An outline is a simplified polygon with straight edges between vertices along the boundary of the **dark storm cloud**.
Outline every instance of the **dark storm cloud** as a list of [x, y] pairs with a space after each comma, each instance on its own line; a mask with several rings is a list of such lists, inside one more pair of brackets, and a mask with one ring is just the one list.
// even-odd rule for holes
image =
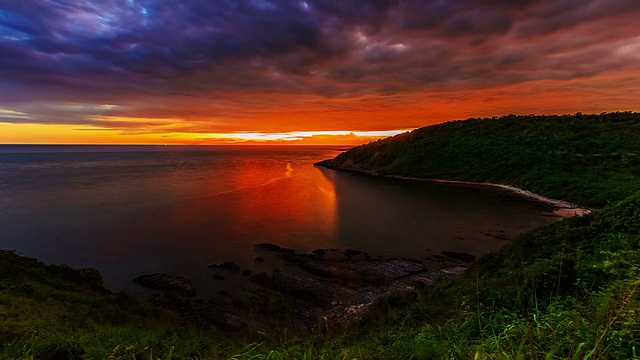
[[[421, 91], [433, 91], [496, 86], [540, 79], [571, 79], [593, 75], [630, 66], [628, 56], [615, 50], [640, 37], [640, 29], [636, 20], [640, 14], [640, 3], [636, 0], [463, 0], [459, 1], [431, 0], [304, 1], [232, 0], [153, 1], [149, 0], [24, 0], [18, 1], [0, 1], [0, 108], [28, 113], [33, 101], [96, 104], [112, 103], [125, 104], [117, 115], [134, 115], [136, 99], [144, 101], [146, 110], [166, 109], [189, 98], [200, 99], [192, 104], [233, 102], [228, 95], [258, 96], [263, 93], [341, 97]], [[54, 117], [59, 122], [97, 124], [95, 118], [62, 111]], [[253, 108], [218, 105], [229, 112], [228, 116], [270, 106], [253, 104]], [[30, 121], [43, 122], [46, 117], [37, 112]], [[205, 116], [207, 109], [191, 114]], [[97, 115], [89, 106], [85, 114]], [[27, 121], [24, 116], [12, 121]]]
[[620, 17], [630, 16], [636, 16], [640, 9], [640, 2], [635, 0], [593, 0], [587, 1], [565, 0], [558, 0], [545, 3], [541, 6], [534, 7], [530, 13], [523, 16], [523, 25], [517, 33], [521, 36], [530, 36], [543, 35], [552, 33], [581, 24], [588, 24], [594, 21], [608, 19], [609, 31], [615, 31], [616, 23]]

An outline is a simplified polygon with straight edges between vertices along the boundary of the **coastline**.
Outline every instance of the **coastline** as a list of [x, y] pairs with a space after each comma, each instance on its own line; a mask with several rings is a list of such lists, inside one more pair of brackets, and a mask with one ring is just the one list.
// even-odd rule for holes
[[393, 175], [381, 175], [375, 172], [350, 167], [342, 165], [333, 165], [334, 159], [328, 159], [315, 163], [313, 165], [327, 168], [333, 170], [350, 172], [375, 177], [427, 182], [459, 185], [467, 187], [478, 187], [499, 188], [524, 197], [528, 200], [539, 203], [543, 203], [553, 208], [552, 213], [557, 216], [564, 218], [576, 216], [584, 216], [592, 213], [592, 209], [561, 200], [553, 199], [522, 189], [512, 186], [504, 184], [485, 182], [474, 182], [458, 180], [450, 180], [426, 178], [420, 178], [407, 176]]

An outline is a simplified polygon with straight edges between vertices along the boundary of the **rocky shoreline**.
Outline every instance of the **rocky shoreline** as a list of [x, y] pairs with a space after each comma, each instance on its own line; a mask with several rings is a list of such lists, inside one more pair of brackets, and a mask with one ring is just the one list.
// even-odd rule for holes
[[[271, 271], [243, 269], [235, 263], [227, 261], [207, 266], [214, 271], [212, 278], [222, 282], [231, 274], [240, 274], [252, 287], [245, 289], [246, 296], [220, 291], [217, 295], [206, 298], [196, 296], [196, 290], [189, 280], [169, 274], [151, 274], [138, 276], [134, 281], [144, 286], [161, 291], [150, 298], [152, 303], [181, 314], [186, 319], [197, 322], [202, 327], [213, 327], [229, 331], [283, 329], [300, 334], [312, 333], [317, 331], [321, 322], [347, 327], [352, 321], [361, 317], [377, 298], [400, 291], [414, 292], [429, 286], [438, 278], [452, 277], [464, 271], [467, 264], [475, 260], [474, 255], [447, 251], [421, 259], [396, 258], [370, 255], [361, 251], [350, 249], [317, 249], [309, 253], [301, 253], [270, 243], [254, 244], [257, 252], [256, 263], [268, 262], [282, 264]], [[426, 181], [495, 191], [498, 196], [513, 201], [520, 201], [548, 212], [554, 216], [564, 217], [589, 214], [590, 210], [565, 202], [546, 198], [518, 188], [500, 184], [415, 178], [390, 175], [383, 177], [407, 180]], [[346, 164], [338, 164], [332, 159], [314, 164], [326, 168], [373, 176], [381, 175]]]
[[[215, 272], [212, 278], [223, 282], [229, 274], [241, 274], [253, 287], [246, 290], [246, 296], [220, 291], [217, 295], [206, 298], [196, 296], [196, 290], [188, 279], [168, 274], [151, 274], [138, 276], [134, 281], [144, 286], [162, 291], [151, 296], [151, 302], [161, 307], [174, 311], [205, 328], [210, 327], [229, 331], [286, 329], [297, 334], [306, 334], [318, 331], [320, 322], [347, 327], [353, 321], [363, 316], [369, 306], [378, 298], [400, 291], [414, 292], [429, 286], [437, 279], [452, 277], [464, 271], [467, 264], [475, 260], [474, 255], [447, 251], [421, 259], [396, 258], [370, 255], [361, 251], [350, 249], [317, 249], [309, 253], [301, 253], [270, 243], [258, 243], [254, 248], [261, 255], [255, 258], [256, 263], [276, 259], [282, 265], [272, 270], [253, 273], [254, 269], [243, 269], [238, 265], [228, 261], [207, 266]], [[495, 191], [497, 195], [512, 201], [520, 201], [547, 211], [554, 216], [564, 217], [589, 214], [590, 210], [565, 202], [546, 198], [518, 188], [500, 184], [414, 178], [389, 175], [383, 177], [447, 184]], [[333, 159], [316, 163], [317, 166], [371, 176], [382, 176], [373, 172], [343, 164], [336, 164]]]
[[381, 175], [373, 171], [366, 170], [349, 163], [339, 163], [334, 159], [328, 159], [315, 163], [314, 165], [334, 170], [350, 172], [369, 176], [389, 178], [406, 180], [458, 185], [470, 188], [497, 189], [504, 190], [514, 195], [513, 200], [523, 200], [539, 207], [546, 208], [555, 215], [560, 217], [583, 216], [591, 213], [592, 209], [575, 204], [560, 200], [548, 198], [523, 189], [503, 184], [484, 182], [475, 182], [452, 180], [435, 179], [411, 177], [395, 175]]
[[[452, 277], [460, 273], [474, 257], [468, 254], [450, 252], [428, 257], [423, 260], [374, 256], [352, 249], [318, 249], [310, 253], [298, 253], [291, 249], [283, 248], [275, 244], [263, 243], [254, 245], [263, 257], [276, 257], [284, 261], [284, 265], [270, 273], [262, 272], [252, 275], [246, 275], [255, 288], [249, 291], [247, 297], [240, 297], [223, 291], [216, 296], [208, 298], [197, 297], [192, 284], [186, 279], [166, 274], [156, 274], [142, 275], [134, 280], [142, 285], [162, 292], [153, 295], [150, 300], [154, 304], [173, 311], [204, 328], [210, 327], [228, 331], [282, 329], [300, 334], [306, 334], [316, 332], [320, 323], [338, 324], [346, 328], [352, 320], [359, 319], [377, 298], [399, 291], [413, 292], [433, 284], [436, 279]], [[223, 264], [223, 270], [236, 272], [241, 270], [228, 262]]]

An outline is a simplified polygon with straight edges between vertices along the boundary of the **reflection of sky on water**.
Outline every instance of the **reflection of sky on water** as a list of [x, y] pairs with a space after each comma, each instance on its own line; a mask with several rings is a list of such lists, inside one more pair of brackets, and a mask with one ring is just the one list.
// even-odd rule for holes
[[91, 266], [99, 269], [112, 289], [124, 289], [139, 293], [143, 290], [129, 280], [142, 273], [163, 272], [184, 276], [193, 280], [199, 289], [208, 288], [211, 292], [233, 283], [234, 275], [224, 282], [214, 281], [208, 264], [226, 261], [233, 261], [254, 271], [269, 270], [254, 263], [254, 243], [269, 242], [304, 251], [329, 247], [358, 249], [372, 254], [413, 257], [419, 259], [431, 253], [449, 250], [480, 254], [498, 247], [505, 242], [485, 234], [510, 235], [554, 220], [519, 203], [500, 201], [488, 192], [427, 183], [374, 178], [314, 167], [315, 161], [335, 156], [337, 151], [326, 148], [281, 148], [180, 151], [176, 148], [168, 151], [64, 153], [32, 155], [0, 154], [0, 247], [14, 249], [47, 262], [66, 263], [75, 267]]

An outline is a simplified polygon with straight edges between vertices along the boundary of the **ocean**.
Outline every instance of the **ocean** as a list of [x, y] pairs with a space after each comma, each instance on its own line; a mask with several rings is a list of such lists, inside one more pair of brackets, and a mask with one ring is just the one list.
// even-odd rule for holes
[[559, 220], [543, 210], [500, 196], [494, 192], [443, 184], [372, 177], [314, 167], [314, 162], [334, 157], [344, 149], [337, 147], [301, 146], [113, 146], [1, 145], [0, 150], [0, 246], [49, 263], [63, 263], [73, 267], [94, 267], [100, 271], [108, 288], [115, 291], [124, 290], [142, 298], [152, 292], [131, 281], [140, 274], [166, 273], [185, 277], [193, 281], [200, 294], [213, 294], [221, 290], [242, 292], [250, 285], [240, 274], [226, 274], [222, 281], [208, 265], [230, 261], [253, 273], [268, 272], [282, 264], [271, 261], [255, 261], [260, 254], [253, 244], [267, 242], [304, 252], [320, 248], [355, 249], [373, 255], [404, 257], [420, 260], [443, 251], [455, 251], [478, 255], [497, 249], [518, 233]]

